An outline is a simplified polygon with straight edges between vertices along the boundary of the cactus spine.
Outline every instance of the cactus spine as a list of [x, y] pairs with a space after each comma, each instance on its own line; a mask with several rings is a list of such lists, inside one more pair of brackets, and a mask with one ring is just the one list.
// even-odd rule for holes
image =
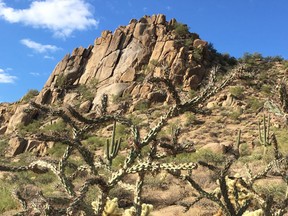
[[259, 140], [261, 144], [264, 148], [264, 150], [263, 154], [266, 155], [267, 149], [267, 147], [271, 144], [269, 136], [270, 128], [270, 117], [268, 114], [267, 125], [266, 122], [266, 117], [264, 114], [263, 119], [263, 126], [261, 130], [260, 120], [258, 123], [259, 135]]
[[111, 141], [110, 143], [108, 138], [107, 141], [105, 152], [105, 158], [106, 158], [108, 162], [108, 166], [110, 166], [111, 167], [113, 159], [116, 157], [119, 151], [120, 145], [122, 141], [121, 137], [119, 140], [117, 140], [115, 139], [116, 129], [116, 121], [114, 121]]

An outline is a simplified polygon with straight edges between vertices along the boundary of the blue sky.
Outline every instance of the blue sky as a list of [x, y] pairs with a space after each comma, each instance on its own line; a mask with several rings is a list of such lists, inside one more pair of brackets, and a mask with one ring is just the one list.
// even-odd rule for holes
[[212, 43], [219, 52], [224, 52], [236, 57], [242, 56], [244, 52], [259, 52], [266, 56], [280, 55], [286, 59], [288, 58], [288, 31], [287, 27], [288, 13], [288, 0], [176, 0], [42, 0], [0, 0], [0, 102], [13, 102], [18, 100], [30, 89], [41, 89], [56, 65], [67, 53], [71, 53], [73, 49], [80, 46], [87, 47], [94, 42], [95, 38], [99, 37], [102, 30], [109, 30], [114, 31], [119, 25], [127, 25], [132, 18], [140, 19], [143, 15], [165, 14], [168, 20], [175, 18], [180, 22], [188, 24], [190, 31], [198, 33], [202, 39]]

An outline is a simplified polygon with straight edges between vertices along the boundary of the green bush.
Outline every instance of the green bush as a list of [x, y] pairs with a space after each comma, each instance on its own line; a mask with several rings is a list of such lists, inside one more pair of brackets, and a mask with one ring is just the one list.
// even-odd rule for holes
[[262, 92], [269, 96], [270, 95], [272, 95], [272, 90], [273, 90], [271, 85], [269, 85], [263, 84], [261, 87], [261, 92]]
[[65, 88], [65, 87], [67, 84], [67, 80], [66, 76], [62, 73], [60, 74], [59, 74], [57, 78], [56, 83], [55, 83], [57, 87], [61, 88]]
[[264, 102], [259, 100], [259, 99], [255, 97], [252, 97], [248, 99], [248, 106], [250, 110], [250, 111], [254, 112], [258, 111], [262, 106], [263, 108]]
[[176, 22], [174, 25], [174, 29], [177, 36], [181, 38], [183, 38], [189, 33], [189, 29], [187, 25], [179, 22]]
[[80, 84], [77, 88], [76, 91], [77, 89], [77, 91], [81, 96], [84, 100], [93, 100], [94, 96], [93, 91], [92, 93], [91, 88], [88, 88], [87, 85]]
[[40, 127], [41, 127], [41, 121], [39, 120], [35, 120], [30, 123], [31, 124], [25, 125], [23, 124], [19, 125], [19, 130], [20, 134], [25, 133], [34, 133], [38, 132]]
[[7, 183], [6, 181], [0, 180], [0, 198], [1, 196], [0, 203], [0, 214], [1, 214], [5, 212], [10, 210], [19, 208], [19, 205], [17, 201], [12, 197], [12, 193], [13, 187], [12, 185]]
[[0, 157], [4, 156], [6, 148], [8, 147], [8, 142], [5, 140], [0, 140]]
[[29, 91], [23, 96], [22, 101], [27, 102], [31, 100], [32, 98], [36, 97], [39, 93], [39, 91], [35, 89], [29, 89], [31, 90], [27, 90]]
[[231, 87], [229, 88], [229, 92], [235, 97], [239, 99], [242, 99], [244, 95], [243, 94], [244, 88], [241, 86], [233, 86], [235, 87]]
[[49, 132], [47, 131], [53, 131], [58, 132], [65, 131], [67, 130], [67, 126], [65, 122], [61, 119], [62, 120], [59, 120], [54, 123], [47, 125], [43, 128], [43, 131]]
[[229, 118], [233, 120], [239, 120], [239, 116], [240, 117], [242, 113], [240, 110], [236, 110], [234, 111], [229, 113]]

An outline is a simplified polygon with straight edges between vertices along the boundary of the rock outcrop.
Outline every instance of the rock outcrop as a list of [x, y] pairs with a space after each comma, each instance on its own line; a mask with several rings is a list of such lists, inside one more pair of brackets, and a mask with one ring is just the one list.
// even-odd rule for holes
[[[160, 77], [167, 76], [177, 85], [186, 91], [197, 88], [202, 80], [207, 70], [209, 54], [206, 41], [201, 40], [197, 34], [188, 31], [179, 33], [178, 27], [185, 26], [173, 19], [167, 23], [165, 15], [155, 15], [151, 16], [145, 16], [138, 20], [134, 19], [126, 26], [121, 26], [116, 29], [114, 33], [107, 31], [103, 31], [100, 37], [95, 40], [93, 45], [86, 48], [81, 47], [74, 49], [72, 53], [65, 56], [56, 66], [40, 93], [35, 99], [36, 103], [47, 104], [69, 104], [78, 108], [85, 113], [96, 110], [101, 100], [103, 94], [108, 95], [108, 109], [111, 113], [120, 107], [113, 102], [122, 97], [128, 97], [132, 99], [130, 107], [137, 107], [137, 104], [144, 101], [149, 104], [158, 103], [167, 103], [171, 98], [166, 92], [162, 92], [157, 89], [158, 83], [151, 83], [146, 80], [151, 77]], [[0, 132], [2, 134], [13, 134], [19, 125], [26, 125], [37, 118], [37, 113], [27, 113], [23, 111], [29, 106], [22, 102], [14, 105], [14, 111], [8, 113], [4, 105], [0, 112], [6, 114], [2, 114]]]
[[[90, 86], [94, 99], [92, 109], [93, 110], [99, 102], [103, 93], [120, 97], [125, 91], [125, 94], [130, 94], [135, 100], [141, 98], [147, 99], [156, 97], [150, 97], [154, 89], [153, 85], [147, 85], [144, 80], [145, 75], [156, 76], [163, 76], [165, 69], [169, 68], [169, 78], [181, 85], [187, 90], [197, 87], [201, 81], [205, 73], [205, 50], [207, 46], [207, 42], [201, 40], [197, 34], [186, 32], [185, 36], [180, 36], [175, 28], [177, 21], [174, 19], [167, 23], [165, 15], [154, 15], [152, 16], [144, 16], [138, 21], [134, 19], [126, 26], [121, 26], [116, 29], [114, 33], [107, 31], [103, 31], [101, 36], [95, 40], [94, 45], [87, 48], [76, 48], [71, 55], [66, 55], [63, 59], [56, 67], [37, 98], [37, 102], [45, 104], [51, 104], [64, 98], [66, 103], [74, 104], [80, 98], [69, 96], [69, 94], [76, 94], [68, 90], [75, 88], [80, 85], [86, 85]], [[141, 79], [145, 82], [135, 83]]]

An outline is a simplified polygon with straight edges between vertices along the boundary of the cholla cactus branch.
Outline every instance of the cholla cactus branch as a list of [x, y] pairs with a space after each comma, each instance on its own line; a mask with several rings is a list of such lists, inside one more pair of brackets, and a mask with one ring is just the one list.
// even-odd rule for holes
[[53, 109], [49, 107], [39, 104], [36, 103], [32, 101], [31, 100], [30, 105], [38, 110], [42, 111], [40, 112], [51, 114], [53, 116], [57, 116], [63, 119], [63, 120], [74, 128], [78, 130], [80, 130], [79, 129], [75, 121], [72, 120], [66, 113], [65, 109]]
[[156, 83], [164, 83], [167, 88], [168, 91], [172, 97], [175, 101], [176, 105], [179, 105], [181, 102], [179, 95], [174, 85], [170, 79], [166, 77], [165, 78], [157, 77], [152, 77], [148, 80], [151, 82]]
[[213, 68], [212, 69], [210, 73], [211, 75], [209, 82], [207, 86], [202, 92], [199, 96], [195, 97], [188, 101], [178, 106], [182, 112], [186, 112], [185, 111], [190, 109], [188, 108], [194, 107], [206, 101], [218, 92], [224, 88], [228, 84], [233, 80], [241, 73], [242, 73], [245, 68], [243, 65], [241, 65], [231, 70], [231, 71], [220, 85], [216, 86], [215, 85], [215, 75], [219, 69], [217, 66]]
[[127, 169], [127, 173], [137, 173], [145, 171], [155, 172], [159, 172], [161, 170], [169, 171], [186, 170], [192, 170], [197, 168], [197, 164], [192, 162], [188, 163], [175, 164], [171, 163], [150, 162], [143, 162], [138, 164], [137, 164]]
[[24, 199], [19, 191], [20, 190], [16, 190], [12, 192], [14, 193], [13, 194], [15, 198], [19, 201], [24, 211], [28, 210], [27, 209], [27, 203], [25, 199]]
[[144, 181], [145, 173], [143, 172], [138, 172], [138, 178], [135, 186], [134, 199], [134, 204], [136, 212], [136, 215], [141, 215], [142, 209], [142, 203], [141, 198], [142, 192]]
[[225, 215], [230, 215], [228, 210], [225, 205], [224, 206], [220, 199], [217, 198], [214, 194], [206, 192], [202, 187], [189, 176], [185, 175], [179, 175], [171, 173], [171, 174], [188, 182], [200, 195], [200, 197], [204, 197], [214, 202], [219, 205], [222, 210], [227, 214]]
[[167, 120], [171, 117], [172, 117], [176, 110], [177, 110], [177, 106], [174, 106], [169, 109], [169, 111], [163, 116], [162, 116], [159, 122], [155, 127], [151, 129], [147, 135], [141, 142], [142, 147], [143, 147], [149, 144], [157, 135], [162, 128], [167, 124]]
[[101, 114], [104, 115], [107, 113], [107, 107], [108, 95], [107, 94], [103, 94], [101, 98]]
[[282, 158], [278, 160], [274, 160], [270, 162], [262, 172], [260, 172], [252, 177], [251, 181], [253, 184], [256, 180], [261, 179], [266, 177], [268, 173], [271, 169], [284, 161], [284, 159]]
[[91, 170], [93, 173], [97, 173], [94, 163], [94, 155], [85, 147], [78, 141], [76, 140], [72, 140], [68, 137], [63, 137], [60, 135], [55, 136], [51, 136], [44, 134], [39, 134], [35, 136], [38, 140], [45, 141], [51, 141], [60, 143], [68, 145], [73, 147], [78, 150], [85, 162], [90, 166]]
[[271, 136], [271, 144], [273, 145], [274, 155], [275, 159], [280, 159], [282, 156], [280, 152], [279, 151], [279, 147], [277, 139], [275, 134], [273, 133]]
[[178, 203], [180, 205], [184, 207], [185, 208], [184, 212], [186, 212], [194, 205], [198, 202], [202, 200], [202, 199], [206, 197], [201, 196], [197, 196], [199, 197], [196, 197], [194, 201], [190, 203], [186, 203], [182, 202]]
[[[109, 187], [106, 182], [102, 177], [98, 176], [98, 177], [93, 178], [86, 180], [86, 181], [80, 189], [80, 191], [79, 195], [75, 198], [74, 197], [73, 203], [72, 201], [67, 209], [67, 215], [74, 215], [76, 209], [83, 200], [87, 193], [90, 186], [95, 185], [97, 185], [102, 192], [102, 193], [107, 194], [108, 194], [109, 190]], [[103, 201], [103, 203], [102, 201], [103, 209], [106, 202]]]
[[220, 188], [221, 192], [221, 194], [223, 198], [225, 205], [226, 206], [228, 211], [229, 211], [229, 215], [234, 216], [232, 215], [236, 215], [236, 211], [232, 203], [231, 202], [230, 198], [229, 200], [228, 190], [226, 182], [226, 176], [224, 175], [222, 175], [219, 179]]

